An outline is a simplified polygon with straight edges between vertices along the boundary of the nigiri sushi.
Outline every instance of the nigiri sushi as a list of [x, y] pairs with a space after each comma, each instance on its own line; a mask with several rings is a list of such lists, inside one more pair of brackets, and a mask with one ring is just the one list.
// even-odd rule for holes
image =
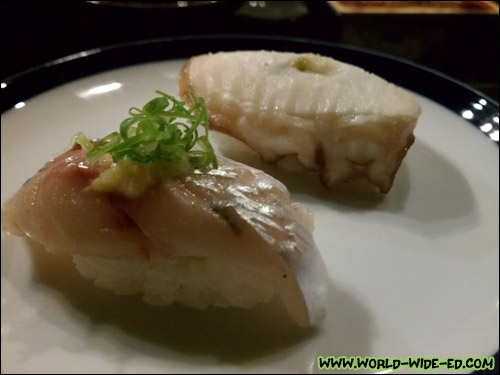
[[[205, 309], [209, 306], [249, 308], [259, 303], [269, 302], [276, 296], [280, 297], [286, 310], [297, 324], [304, 327], [318, 323], [324, 318], [327, 289], [327, 271], [312, 236], [312, 216], [305, 206], [290, 201], [290, 195], [283, 184], [261, 171], [222, 157], [217, 158], [215, 168], [192, 168], [169, 176], [158, 175], [157, 164], [140, 162], [129, 157], [116, 160], [116, 152], [123, 152], [125, 140], [111, 148], [108, 142], [89, 142], [81, 139], [66, 152], [50, 161], [21, 187], [15, 195], [4, 204], [2, 215], [2, 227], [5, 233], [28, 237], [41, 244], [51, 253], [71, 256], [78, 271], [97, 286], [122, 294], [142, 294], [145, 302], [156, 305], [166, 305], [177, 302], [193, 308]], [[152, 113], [168, 122], [173, 120], [158, 109], [156, 103], [137, 115], [142, 119]], [[152, 122], [140, 124], [129, 138], [142, 137]], [[109, 152], [90, 158], [92, 151], [100, 147]], [[151, 132], [158, 141], [163, 131]], [[147, 158], [148, 153], [140, 152], [135, 156]], [[154, 152], [145, 142], [140, 146]], [[129, 151], [137, 154], [138, 148]], [[200, 153], [191, 156], [199, 159]]]
[[318, 171], [322, 183], [332, 190], [345, 182], [361, 177], [366, 179], [384, 193], [390, 191], [396, 173], [414, 139], [413, 131], [421, 111], [418, 101], [408, 92], [358, 67], [315, 54], [302, 54], [266, 51], [237, 51], [201, 55], [190, 58], [179, 74], [179, 91], [182, 98], [189, 100], [188, 91], [192, 90], [195, 95], [204, 97], [210, 114], [209, 121], [212, 128], [236, 137], [258, 152], [265, 161], [275, 162], [284, 157], [298, 161], [305, 169]]

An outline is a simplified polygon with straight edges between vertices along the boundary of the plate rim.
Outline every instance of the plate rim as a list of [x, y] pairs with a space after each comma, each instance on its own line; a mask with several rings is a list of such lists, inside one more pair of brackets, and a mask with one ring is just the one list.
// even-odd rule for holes
[[[2, 80], [2, 91], [1, 110], [2, 114], [11, 109], [18, 103], [56, 87], [87, 76], [123, 67], [176, 58], [186, 58], [194, 54], [218, 50], [255, 49], [259, 48], [246, 48], [247, 45], [272, 44], [276, 47], [281, 43], [286, 47], [295, 47], [291, 50], [301, 49], [305, 51], [310, 47], [328, 51], [350, 56], [363, 56], [373, 60], [367, 65], [371, 66], [378, 62], [380, 66], [386, 66], [381, 73], [376, 69], [370, 69], [354, 62], [348, 61], [380, 76], [391, 82], [416, 92], [437, 102], [455, 113], [480, 130], [489, 118], [498, 117], [500, 104], [486, 95], [458, 80], [438, 71], [402, 58], [363, 48], [321, 40], [296, 37], [269, 35], [227, 34], [205, 34], [177, 36], [141, 40], [105, 46], [71, 54], [36, 66]], [[500, 142], [490, 136], [492, 131], [498, 131], [498, 124], [492, 124], [492, 129], [480, 131], [498, 146]], [[161, 47], [176, 44], [181, 47], [177, 52]], [[486, 104], [479, 110], [473, 107], [481, 102]], [[139, 50], [144, 53], [135, 54], [126, 52]], [[210, 45], [219, 45], [223, 48], [213, 49]], [[472, 117], [462, 115], [466, 110]], [[275, 50], [288, 50], [280, 47]], [[232, 47], [224, 48], [225, 44]]]

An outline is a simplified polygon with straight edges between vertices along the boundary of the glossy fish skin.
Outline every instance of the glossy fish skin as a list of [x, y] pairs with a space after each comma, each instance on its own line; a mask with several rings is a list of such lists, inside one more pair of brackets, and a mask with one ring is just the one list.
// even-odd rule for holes
[[363, 176], [383, 193], [390, 191], [394, 177], [407, 151], [414, 141], [413, 131], [421, 111], [417, 100], [406, 91], [360, 68], [318, 55], [263, 51], [241, 51], [237, 52], [223, 52], [192, 57], [185, 65], [179, 76], [179, 91], [184, 100], [189, 101], [189, 89], [206, 100], [211, 127], [240, 139], [260, 154], [265, 161], [275, 162], [286, 156], [293, 156], [306, 169], [319, 171], [321, 180], [328, 188], [333, 189], [344, 182]]
[[[80, 254], [111, 258], [143, 259], [147, 256], [145, 238], [134, 223], [123, 212], [117, 197], [96, 192], [88, 188], [90, 182], [99, 175], [99, 170], [89, 166], [81, 149], [73, 149], [53, 159], [31, 178], [25, 182], [21, 189], [2, 207], [2, 228], [6, 233], [21, 236], [27, 236], [40, 243], [50, 252], [56, 254]], [[115, 246], [108, 246], [111, 242]]]
[[[248, 308], [258, 303], [268, 301], [273, 294], [280, 296], [287, 310], [298, 325], [306, 326], [320, 322], [324, 318], [327, 289], [327, 271], [311, 235], [311, 218], [304, 206], [293, 204], [284, 185], [262, 172], [225, 158], [219, 158], [219, 168], [204, 172], [193, 172], [155, 184], [138, 197], [126, 197], [119, 194], [93, 191], [89, 185], [102, 171], [88, 163], [82, 150], [77, 148], [69, 151], [47, 163], [36, 175], [25, 183], [18, 193], [5, 204], [2, 215], [2, 227], [7, 233], [30, 237], [44, 246], [49, 252], [71, 254], [78, 270], [97, 285], [123, 294], [142, 293], [146, 302], [154, 304], [166, 304], [177, 301], [192, 307], [205, 308], [210, 304], [218, 306], [234, 306]], [[235, 273], [221, 276], [220, 285], [229, 289], [222, 292], [205, 285], [203, 263], [206, 259], [207, 263]], [[201, 271], [195, 288], [173, 280], [174, 289], [153, 283], [166, 280], [163, 270], [175, 271], [190, 280], [197, 276], [192, 273]], [[246, 291], [231, 290], [231, 283], [247, 283], [254, 296], [244, 299], [237, 295]], [[182, 295], [181, 288], [189, 289], [188, 295]]]

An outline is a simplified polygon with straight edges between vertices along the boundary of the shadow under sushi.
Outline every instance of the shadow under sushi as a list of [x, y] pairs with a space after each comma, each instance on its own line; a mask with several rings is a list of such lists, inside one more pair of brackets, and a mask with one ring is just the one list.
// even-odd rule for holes
[[[305, 344], [310, 358], [336, 350], [344, 354], [367, 355], [370, 351], [370, 321], [368, 312], [345, 292], [341, 292], [330, 285], [329, 313], [321, 328], [301, 328], [296, 326], [286, 313], [281, 303], [264, 305], [248, 310], [232, 308], [210, 308], [204, 312], [175, 304], [165, 307], [150, 306], [144, 303], [139, 296], [120, 296], [108, 291], [96, 288], [78, 273], [69, 258], [48, 254], [40, 245], [29, 241], [34, 271], [32, 286], [59, 298], [64, 307], [64, 312], [71, 315], [70, 321], [79, 327], [62, 327], [63, 329], [98, 333], [106, 338], [106, 351], [112, 346], [114, 352], [133, 356], [137, 353], [167, 360], [175, 360], [174, 352], [182, 356], [188, 355], [189, 363], [197, 363], [201, 355], [217, 358], [222, 363], [242, 364], [267, 358], [271, 361], [284, 357], [288, 362], [290, 354], [287, 349], [301, 348]], [[56, 326], [64, 323], [51, 311], [40, 311], [44, 318]]]

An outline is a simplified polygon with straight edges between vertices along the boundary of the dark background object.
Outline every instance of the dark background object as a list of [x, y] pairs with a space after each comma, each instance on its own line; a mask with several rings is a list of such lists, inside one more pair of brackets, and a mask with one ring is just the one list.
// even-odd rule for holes
[[351, 45], [370, 49], [406, 59], [439, 71], [468, 84], [498, 101], [498, 45], [499, 41], [498, 24], [498, 14], [403, 14], [397, 15], [375, 14], [338, 14], [325, 2], [285, 2], [253, 1], [191, 2], [187, 1], [165, 2], [11, 1], [2, 1], [1, 5], [2, 23], [2, 80], [37, 65], [81, 51], [135, 41], [181, 35], [210, 34], [243, 34], [295, 36]]

